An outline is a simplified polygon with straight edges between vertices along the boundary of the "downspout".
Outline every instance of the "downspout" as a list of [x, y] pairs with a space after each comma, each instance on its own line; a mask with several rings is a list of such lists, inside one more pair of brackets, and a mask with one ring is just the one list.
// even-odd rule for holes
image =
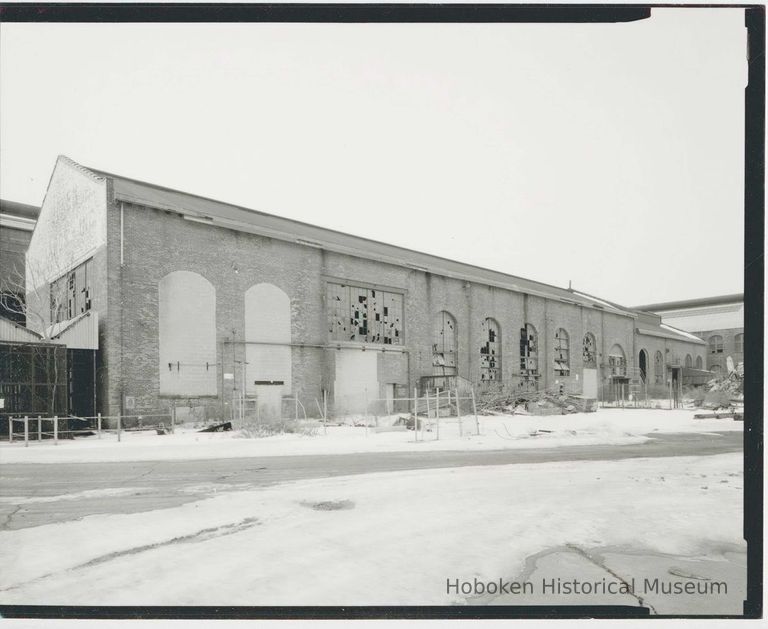
[[120, 302], [120, 391], [121, 395], [120, 402], [120, 416], [124, 415], [125, 411], [125, 381], [123, 369], [124, 363], [124, 305], [123, 282], [124, 252], [124, 202], [120, 200], [120, 255], [119, 278]]

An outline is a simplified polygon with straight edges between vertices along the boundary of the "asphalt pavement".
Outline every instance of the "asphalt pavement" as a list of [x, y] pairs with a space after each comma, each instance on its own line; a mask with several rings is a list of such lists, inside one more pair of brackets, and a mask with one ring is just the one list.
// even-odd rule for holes
[[[3, 464], [0, 468], [0, 530], [12, 530], [77, 519], [93, 514], [141, 512], [171, 507], [201, 499], [207, 490], [191, 492], [184, 490], [208, 486], [210, 492], [237, 489], [248, 489], [296, 480], [393, 471], [488, 465], [531, 464], [564, 461], [618, 460], [645, 457], [700, 456], [742, 451], [743, 437], [741, 432], [702, 433], [661, 433], [642, 444], [573, 446], [548, 448], [471, 451], [389, 452], [328, 455], [279, 456], [200, 460], [41, 464]], [[48, 498], [91, 491], [136, 488], [121, 494], [88, 496], [54, 500]]]

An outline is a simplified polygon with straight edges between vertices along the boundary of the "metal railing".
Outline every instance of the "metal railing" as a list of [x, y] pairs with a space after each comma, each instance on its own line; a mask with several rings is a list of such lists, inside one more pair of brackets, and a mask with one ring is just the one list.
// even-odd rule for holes
[[[164, 414], [121, 415], [104, 415], [100, 413], [95, 416], [61, 416], [45, 417], [40, 415], [31, 417], [27, 415], [15, 417], [8, 416], [8, 439], [9, 443], [23, 439], [26, 448], [31, 440], [42, 442], [44, 437], [52, 438], [54, 445], [58, 445], [60, 437], [78, 435], [91, 435], [95, 433], [100, 440], [105, 433], [115, 434], [118, 442], [122, 440], [122, 433], [157, 429], [165, 426], [164, 422], [147, 426], [123, 427], [124, 420], [136, 419], [140, 423], [145, 419], [163, 418], [171, 420], [170, 432], [175, 431], [175, 410]], [[95, 425], [86, 428], [70, 429], [69, 424], [70, 420], [87, 421]], [[104, 420], [115, 420], [116, 428], [104, 428]], [[17, 432], [13, 426], [21, 423], [23, 429]], [[30, 423], [33, 429], [30, 433]]]

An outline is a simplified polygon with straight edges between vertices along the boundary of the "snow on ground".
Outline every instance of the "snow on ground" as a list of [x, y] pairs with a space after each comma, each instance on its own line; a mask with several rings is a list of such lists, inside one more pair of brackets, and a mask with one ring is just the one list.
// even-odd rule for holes
[[[380, 432], [361, 426], [328, 426], [326, 435], [322, 427], [313, 428], [302, 434], [284, 434], [258, 438], [243, 437], [238, 430], [226, 433], [198, 433], [192, 428], [179, 428], [174, 435], [158, 435], [153, 431], [124, 432], [120, 443], [114, 433], [105, 433], [101, 439], [94, 436], [60, 441], [56, 447], [50, 441], [32, 442], [25, 448], [23, 442], [0, 443], [0, 463], [54, 463], [202, 459], [372, 452], [453, 450], [488, 450], [606, 444], [618, 445], [644, 442], [655, 432], [683, 432], [742, 431], [743, 423], [728, 419], [694, 420], [692, 410], [633, 409], [602, 409], [594, 413], [545, 416], [514, 415], [479, 417], [480, 432], [477, 436], [474, 416], [462, 417], [461, 428], [456, 418], [440, 418], [439, 441], [435, 425], [431, 431], [423, 433], [423, 440], [415, 441], [413, 431]], [[393, 419], [381, 418], [382, 427]]]
[[742, 455], [736, 453], [711, 456], [552, 463], [393, 472], [300, 481], [260, 489], [230, 492], [172, 508], [133, 514], [93, 515], [74, 521], [0, 532], [0, 604], [135, 605], [391, 605], [464, 603], [463, 595], [446, 592], [446, 579], [515, 579], [529, 555], [569, 543], [585, 548], [623, 545], [653, 552], [719, 559], [727, 552], [742, 552]]

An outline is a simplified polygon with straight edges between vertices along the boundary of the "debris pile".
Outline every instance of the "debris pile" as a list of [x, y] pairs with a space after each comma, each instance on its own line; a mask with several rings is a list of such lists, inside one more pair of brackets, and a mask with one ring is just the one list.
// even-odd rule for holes
[[481, 400], [478, 405], [478, 414], [489, 415], [529, 414], [534, 415], [556, 415], [586, 412], [594, 412], [597, 408], [597, 400], [565, 393], [546, 391], [536, 391], [534, 392], [523, 392]]
[[727, 375], [711, 379], [705, 386], [707, 392], [702, 406], [715, 409], [722, 408], [728, 408], [738, 404], [743, 404], [743, 392], [744, 376], [743, 363], [739, 363], [738, 367], [730, 371]]

